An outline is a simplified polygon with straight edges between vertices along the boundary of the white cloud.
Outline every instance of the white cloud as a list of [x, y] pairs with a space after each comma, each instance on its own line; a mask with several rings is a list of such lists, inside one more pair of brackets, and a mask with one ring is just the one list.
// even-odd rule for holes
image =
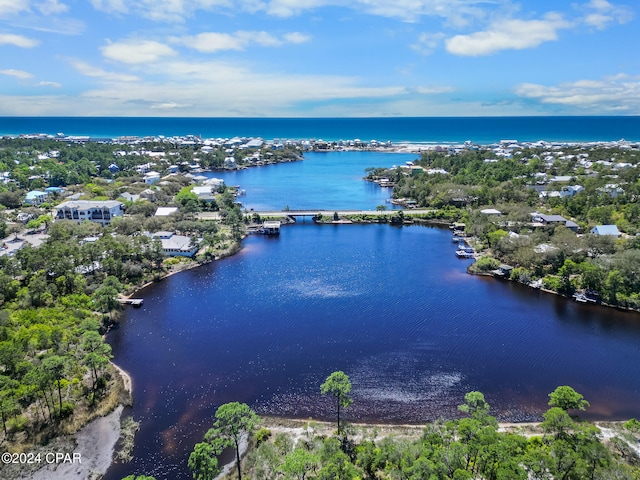
[[294, 44], [300, 44], [308, 42], [311, 40], [311, 36], [298, 32], [293, 32], [282, 35], [286, 42]]
[[405, 21], [414, 22], [425, 16], [434, 16], [442, 18], [454, 25], [465, 25], [472, 19], [486, 16], [486, 6], [492, 7], [509, 4], [509, 0], [162, 0], [91, 0], [91, 4], [98, 10], [117, 15], [130, 14], [140, 15], [151, 20], [167, 22], [183, 22], [196, 15], [198, 11], [222, 11], [228, 13], [246, 12], [250, 13], [263, 12], [269, 15], [280, 17], [289, 17], [298, 15], [327, 6], [341, 7], [368, 14], [399, 19]]
[[125, 14], [129, 12], [129, 9], [127, 8], [127, 4], [133, 4], [136, 2], [128, 2], [125, 0], [90, 0], [90, 2], [93, 6], [97, 10], [113, 14]]
[[449, 93], [455, 91], [454, 87], [448, 86], [421, 86], [416, 89], [417, 93], [424, 95], [432, 95], [445, 93]]
[[39, 43], [39, 41], [21, 35], [11, 34], [0, 34], [0, 45], [6, 44], [15, 46], [23, 48], [31, 48], [37, 46]]
[[110, 72], [104, 70], [93, 66], [83, 61], [77, 60], [69, 60], [69, 62], [76, 71], [85, 76], [103, 79], [103, 80], [113, 82], [133, 82], [139, 80], [139, 77], [133, 75]]
[[528, 20], [510, 19], [493, 23], [488, 30], [465, 35], [457, 35], [445, 41], [447, 50], [452, 54], [464, 56], [476, 56], [489, 55], [502, 50], [518, 50], [536, 47], [545, 42], [557, 40], [559, 30], [571, 27], [571, 23], [567, 21], [559, 14], [549, 13], [541, 20]]
[[7, 69], [3, 70], [0, 70], [0, 74], [14, 77], [23, 80], [29, 79], [33, 77], [34, 76], [30, 73], [25, 71], [12, 69]]
[[[305, 75], [260, 73], [224, 62], [189, 62], [174, 60], [146, 64], [145, 70], [154, 81], [139, 80], [126, 82], [105, 78], [97, 88], [84, 92], [78, 102], [77, 108], [82, 109], [81, 115], [93, 114], [108, 115], [133, 115], [158, 114], [196, 116], [253, 116], [257, 115], [288, 116], [295, 114], [299, 103], [316, 103], [320, 104], [338, 102], [342, 99], [376, 99], [407, 95], [405, 87], [391, 86], [372, 86], [363, 84], [363, 80], [358, 78], [327, 75]], [[101, 109], [98, 113], [92, 110], [94, 106]], [[62, 110], [69, 111], [70, 106]]]
[[23, 11], [28, 11], [29, 7], [30, 0], [0, 0], [0, 17], [7, 16], [19, 13]]
[[442, 33], [421, 33], [418, 38], [417, 42], [409, 46], [412, 47], [411, 48], [422, 55], [426, 56], [432, 54], [435, 50], [438, 45], [445, 35]]
[[39, 11], [44, 15], [51, 15], [63, 13], [68, 10], [68, 6], [62, 3], [57, 0], [44, 0], [37, 3], [36, 5]]
[[546, 86], [538, 84], [528, 83], [521, 84], [516, 87], [515, 93], [521, 97], [545, 104], [557, 105], [576, 108], [580, 111], [607, 112], [623, 112], [635, 114], [640, 114], [640, 76], [632, 77], [622, 74], [597, 80], [580, 80], [573, 82], [563, 83], [556, 86]]
[[193, 36], [187, 36], [179, 38], [175, 37], [171, 39], [172, 42], [181, 44], [204, 53], [212, 53], [224, 50], [241, 50], [245, 47], [240, 39], [230, 34], [213, 32], [206, 32]]
[[212, 53], [225, 50], [243, 50], [252, 44], [254, 44], [265, 47], [277, 47], [287, 43], [299, 44], [308, 41], [309, 37], [297, 32], [286, 34], [280, 39], [264, 31], [238, 31], [232, 34], [215, 32], [206, 32], [193, 36], [173, 37], [169, 40], [174, 43], [184, 45], [188, 47], [204, 53]]
[[110, 60], [128, 64], [139, 64], [155, 62], [165, 57], [169, 57], [175, 55], [175, 51], [166, 45], [155, 41], [147, 40], [124, 40], [126, 41], [114, 42], [100, 48], [104, 57]]
[[57, 82], [47, 81], [41, 81], [39, 82], [38, 82], [37, 86], [46, 87], [61, 88], [62, 86], [61, 84]]
[[109, 13], [118, 15], [125, 14], [130, 14], [140, 15], [153, 21], [170, 22], [175, 22], [179, 23], [184, 22], [186, 18], [192, 17], [199, 10], [214, 10], [218, 8], [225, 8], [229, 9], [233, 7], [234, 0], [164, 0], [160, 1], [154, 0], [91, 0], [91, 4], [98, 10]]
[[627, 6], [616, 5], [612, 4], [606, 0], [591, 0], [588, 4], [582, 5], [582, 10], [592, 10], [584, 16], [583, 21], [586, 25], [593, 27], [599, 30], [606, 28], [609, 24], [614, 23], [623, 24], [629, 22], [633, 17], [633, 11]]

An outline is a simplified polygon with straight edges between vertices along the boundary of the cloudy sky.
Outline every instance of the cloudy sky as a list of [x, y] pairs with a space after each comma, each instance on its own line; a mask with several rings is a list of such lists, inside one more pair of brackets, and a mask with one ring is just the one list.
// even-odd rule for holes
[[640, 0], [115, 0], [0, 0], [0, 115], [183, 116], [459, 116], [510, 115], [640, 115]]

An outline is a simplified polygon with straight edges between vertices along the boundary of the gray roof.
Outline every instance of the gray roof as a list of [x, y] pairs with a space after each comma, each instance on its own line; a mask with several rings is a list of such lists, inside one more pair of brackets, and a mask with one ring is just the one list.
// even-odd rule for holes
[[125, 206], [121, 202], [113, 200], [98, 201], [80, 200], [76, 200], [74, 201], [67, 201], [60, 204], [56, 206], [57, 209], [68, 208], [81, 210], [85, 209], [98, 208], [108, 208], [110, 209], [119, 206]]

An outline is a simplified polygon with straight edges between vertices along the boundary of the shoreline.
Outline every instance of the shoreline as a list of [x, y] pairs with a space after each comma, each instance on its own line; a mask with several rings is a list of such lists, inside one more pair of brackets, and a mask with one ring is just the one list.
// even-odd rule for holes
[[[283, 434], [292, 441], [294, 445], [304, 441], [311, 436], [316, 437], [330, 437], [335, 435], [336, 423], [311, 419], [295, 419], [283, 417], [267, 416], [260, 416], [259, 428], [267, 428], [273, 436]], [[390, 424], [368, 423], [347, 423], [351, 429], [349, 436], [351, 440], [360, 441], [368, 439], [379, 441], [385, 438], [392, 438], [410, 441], [418, 440], [424, 433], [425, 427], [434, 422], [427, 422], [420, 424]], [[498, 422], [497, 432], [501, 434], [514, 434], [523, 436], [527, 438], [545, 436], [544, 432], [540, 426], [542, 422]], [[587, 421], [598, 429], [601, 443], [610, 442], [613, 437], [622, 438], [624, 421]], [[213, 480], [231, 480], [235, 478], [235, 459], [222, 466], [222, 472]], [[249, 446], [245, 440], [241, 446], [241, 462], [246, 462]], [[640, 456], [640, 445], [627, 439], [625, 443]]]
[[132, 379], [130, 374], [117, 365], [111, 362], [113, 369], [119, 380], [114, 388], [118, 389], [117, 396], [127, 393], [128, 399], [124, 398], [109, 412], [104, 415], [96, 417], [89, 421], [75, 433], [56, 437], [51, 440], [45, 445], [38, 445], [29, 452], [35, 455], [39, 454], [43, 457], [50, 453], [70, 455], [73, 461], [57, 463], [31, 464], [38, 469], [26, 467], [18, 469], [5, 465], [2, 470], [3, 478], [21, 480], [44, 480], [95, 479], [101, 478], [114, 463], [116, 450], [122, 435], [121, 421], [123, 412], [128, 403], [132, 402]]

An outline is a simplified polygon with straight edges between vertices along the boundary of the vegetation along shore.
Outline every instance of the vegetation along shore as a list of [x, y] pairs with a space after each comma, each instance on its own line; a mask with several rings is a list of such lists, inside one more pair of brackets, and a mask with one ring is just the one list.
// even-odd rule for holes
[[[175, 272], [234, 253], [251, 227], [259, 228], [265, 219], [258, 212], [244, 211], [238, 201], [242, 189], [201, 175], [204, 170], [255, 167], [266, 164], [301, 160], [307, 145], [302, 142], [262, 143], [244, 139], [206, 141], [198, 138], [128, 139], [89, 142], [83, 139], [26, 137], [0, 139], [0, 407], [2, 452], [29, 452], [48, 441], [78, 432], [85, 424], [131, 401], [121, 377], [111, 362], [111, 351], [103, 335], [116, 324], [122, 300], [144, 285]], [[392, 189], [392, 200], [406, 209], [394, 210], [380, 204], [374, 213], [317, 212], [315, 221], [328, 223], [383, 222], [398, 225], [423, 222], [455, 225], [455, 233], [477, 258], [470, 272], [491, 274], [589, 302], [636, 310], [640, 308], [640, 226], [638, 144], [626, 142], [582, 144], [522, 143], [512, 141], [483, 146], [471, 144], [421, 147], [421, 159], [392, 169], [370, 168], [366, 179]], [[390, 444], [349, 443], [346, 432], [334, 436], [309, 437], [307, 451], [320, 456], [342, 452], [344, 469], [350, 462], [365, 479], [385, 469], [372, 459], [385, 450], [384, 465], [399, 465], [404, 454]], [[561, 442], [594, 453], [587, 462], [599, 465], [609, 456], [592, 442], [596, 434], [586, 426], [559, 415], [556, 426], [545, 432], [538, 446]], [[421, 442], [453, 445], [469, 432], [465, 448], [475, 448], [480, 430], [495, 438], [494, 421], [473, 417], [471, 426], [460, 422], [433, 425], [440, 439], [423, 434]], [[323, 469], [314, 456], [312, 470], [284, 472], [292, 478], [311, 478]], [[465, 456], [466, 470], [478, 476], [478, 450]], [[392, 145], [329, 145], [325, 148], [393, 149]], [[249, 441], [258, 449], [282, 449], [275, 441]], [[526, 450], [534, 440], [515, 441], [506, 451]], [[363, 467], [366, 454], [374, 467]], [[409, 452], [419, 447], [406, 441]]]

